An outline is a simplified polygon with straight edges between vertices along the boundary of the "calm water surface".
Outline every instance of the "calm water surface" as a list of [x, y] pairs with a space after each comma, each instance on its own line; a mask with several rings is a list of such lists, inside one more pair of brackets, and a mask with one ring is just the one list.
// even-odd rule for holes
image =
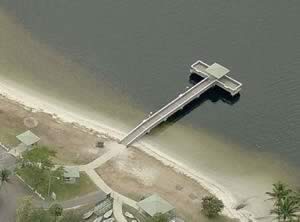
[[[0, 7], [18, 26], [14, 30], [8, 21], [0, 31], [11, 37], [20, 29], [24, 29], [33, 41], [48, 49], [42, 49], [63, 55], [66, 62], [57, 61], [47, 54], [39, 53], [39, 46], [29, 43], [19, 34], [2, 46], [5, 50], [1, 54], [4, 60], [1, 74], [50, 95], [65, 99], [94, 113], [104, 115], [118, 123], [122, 121], [122, 126], [127, 130], [134, 126], [148, 113], [157, 109], [189, 86], [189, 65], [200, 58], [208, 63], [218, 62], [231, 69], [232, 76], [244, 84], [240, 99], [233, 105], [205, 98], [194, 105], [194, 109], [185, 110], [187, 115], [182, 115], [157, 129], [145, 139], [159, 145], [162, 151], [198, 170], [204, 170], [238, 195], [242, 190], [249, 195], [249, 184], [261, 186], [261, 191], [278, 178], [299, 178], [298, 169], [300, 165], [300, 86], [300, 56], [299, 1], [224, 1], [220, 0], [206, 1], [76, 1], [71, 0], [57, 1], [34, 1], [0, 0]], [[240, 183], [248, 184], [241, 189]]]

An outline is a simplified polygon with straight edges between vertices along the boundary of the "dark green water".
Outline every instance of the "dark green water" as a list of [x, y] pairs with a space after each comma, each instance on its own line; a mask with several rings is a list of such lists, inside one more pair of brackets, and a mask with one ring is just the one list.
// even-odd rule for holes
[[[225, 185], [237, 191], [241, 187], [233, 187], [235, 183], [250, 180], [254, 177], [263, 180], [264, 174], [275, 175], [263, 181], [267, 184], [285, 174], [295, 178], [299, 177], [297, 170], [288, 170], [284, 167], [300, 167], [300, 86], [300, 31], [299, 27], [300, 15], [300, 1], [232, 1], [215, 0], [203, 1], [101, 1], [94, 0], [84, 1], [65, 0], [61, 1], [33, 0], [22, 1], [10, 0], [0, 0], [0, 7], [11, 16], [26, 30], [31, 34], [33, 39], [64, 55], [74, 63], [84, 68], [87, 72], [63, 74], [57, 71], [49, 73], [48, 68], [29, 69], [28, 73], [12, 72], [7, 77], [30, 85], [33, 80], [38, 90], [64, 98], [95, 112], [122, 122], [127, 130], [134, 126], [148, 113], [157, 109], [181, 92], [189, 85], [189, 65], [199, 58], [208, 63], [218, 62], [231, 69], [232, 76], [244, 84], [239, 101], [232, 105], [227, 104], [220, 100], [216, 102], [206, 100], [186, 115], [176, 121], [169, 122], [149, 136], [148, 140], [161, 145], [161, 150], [196, 169], [206, 169]], [[13, 56], [6, 61], [13, 63]], [[209, 141], [203, 145], [202, 140]], [[223, 172], [221, 177], [217, 172]], [[219, 143], [214, 140], [224, 141]]]

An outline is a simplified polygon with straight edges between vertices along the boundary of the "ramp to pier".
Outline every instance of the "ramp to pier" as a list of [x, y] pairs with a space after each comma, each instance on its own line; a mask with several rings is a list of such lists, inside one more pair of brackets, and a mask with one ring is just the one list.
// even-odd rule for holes
[[213, 63], [211, 66], [199, 60], [191, 65], [190, 72], [200, 76], [204, 79], [177, 97], [169, 103], [156, 112], [145, 119], [136, 127], [124, 138], [119, 142], [122, 144], [128, 146], [158, 125], [162, 122], [167, 120], [167, 118], [179, 110], [206, 91], [210, 88], [216, 86], [220, 87], [234, 96], [241, 90], [242, 84], [234, 79], [227, 75], [231, 71], [223, 66], [217, 63]]
[[162, 122], [167, 120], [167, 118], [182, 108], [193, 100], [198, 97], [204, 92], [216, 84], [217, 79], [206, 77], [200, 82], [195, 85], [185, 92], [181, 94], [176, 98], [146, 119], [145, 119], [136, 127], [124, 138], [119, 142], [127, 146], [128, 146], [141, 137], [147, 133]]

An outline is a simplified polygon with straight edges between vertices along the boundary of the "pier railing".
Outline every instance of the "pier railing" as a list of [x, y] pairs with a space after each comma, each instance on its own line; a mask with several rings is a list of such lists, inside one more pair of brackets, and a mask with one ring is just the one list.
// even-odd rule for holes
[[241, 83], [228, 76], [229, 69], [226, 68], [216, 63], [209, 65], [199, 60], [191, 66], [190, 71], [199, 75], [203, 77], [203, 80], [198, 83], [183, 93], [179, 94], [176, 98], [160, 109], [156, 112], [145, 119], [138, 125], [134, 129], [130, 131], [128, 135], [119, 142], [127, 146], [128, 146], [162, 122], [167, 120], [167, 118], [182, 108], [210, 88], [216, 85], [231, 93], [232, 96], [236, 95], [240, 90], [242, 85]]

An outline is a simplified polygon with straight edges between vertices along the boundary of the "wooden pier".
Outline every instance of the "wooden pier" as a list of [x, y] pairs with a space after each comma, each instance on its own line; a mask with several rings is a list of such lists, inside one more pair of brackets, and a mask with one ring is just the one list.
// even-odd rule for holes
[[242, 85], [241, 83], [228, 76], [229, 70], [226, 68], [216, 63], [209, 65], [199, 60], [192, 65], [191, 64], [190, 72], [201, 76], [204, 79], [183, 93], [178, 95], [176, 98], [154, 113], [144, 120], [124, 137], [120, 142], [122, 144], [128, 146], [150, 131], [162, 122], [165, 121], [172, 115], [176, 112], [181, 109], [186, 105], [209, 89], [215, 86], [220, 87], [228, 92], [233, 96], [239, 93], [241, 89]]

